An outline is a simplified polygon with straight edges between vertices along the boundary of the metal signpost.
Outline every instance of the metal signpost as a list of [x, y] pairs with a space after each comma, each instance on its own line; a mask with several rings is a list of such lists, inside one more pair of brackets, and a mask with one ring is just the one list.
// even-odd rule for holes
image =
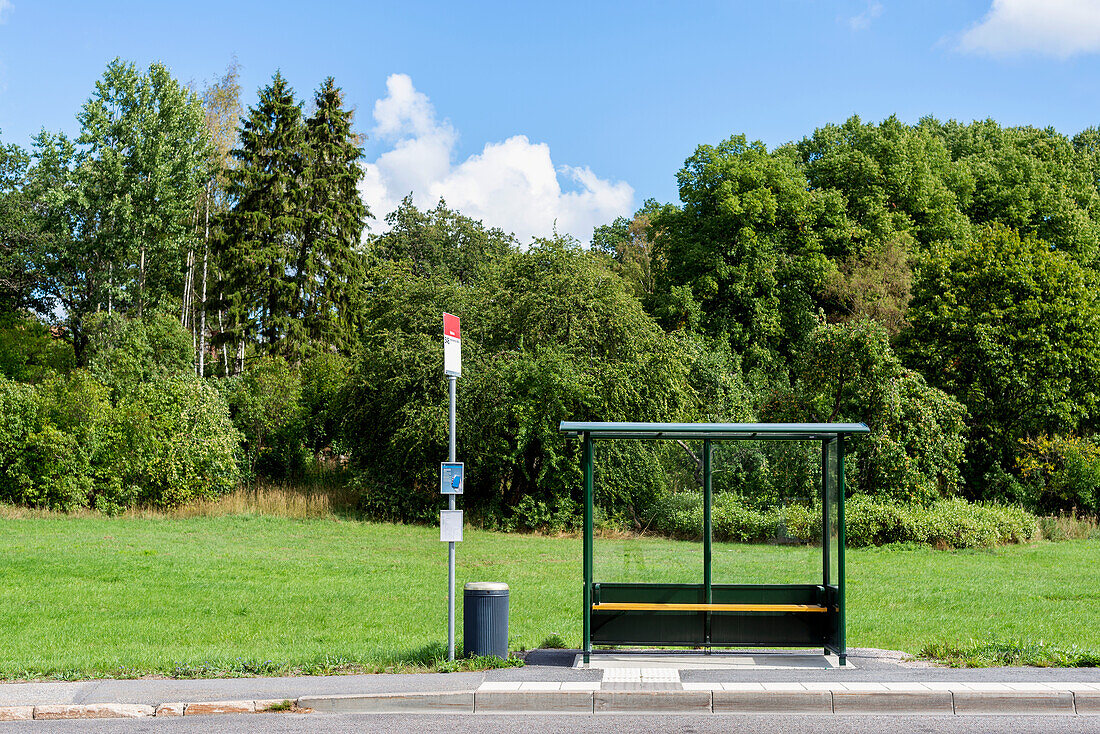
[[455, 496], [462, 493], [464, 486], [464, 466], [456, 461], [455, 415], [456, 403], [456, 379], [461, 373], [460, 330], [460, 318], [451, 314], [444, 313], [444, 369], [449, 385], [449, 449], [448, 462], [441, 464], [441, 492], [448, 496], [448, 510], [440, 512], [441, 541], [448, 542], [448, 575], [449, 579], [448, 594], [449, 603], [448, 614], [448, 660], [453, 661], [455, 656], [455, 542], [462, 540], [462, 512], [455, 509]]

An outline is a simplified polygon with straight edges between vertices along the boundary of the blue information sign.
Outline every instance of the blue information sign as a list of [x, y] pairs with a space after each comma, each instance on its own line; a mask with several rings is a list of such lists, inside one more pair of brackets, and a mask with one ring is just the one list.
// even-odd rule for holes
[[464, 488], [464, 464], [461, 462], [441, 462], [441, 479], [440, 483], [441, 493], [445, 495], [450, 494], [463, 494]]

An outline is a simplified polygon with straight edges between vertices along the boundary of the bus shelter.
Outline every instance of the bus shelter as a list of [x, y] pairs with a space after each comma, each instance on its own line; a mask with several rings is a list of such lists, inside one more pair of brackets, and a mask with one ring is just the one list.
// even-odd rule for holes
[[[818, 423], [702, 424], [562, 421], [558, 430], [570, 438], [581, 440], [584, 490], [583, 587], [583, 661], [588, 664], [593, 645], [720, 647], [820, 647], [837, 655], [842, 666], [846, 663], [845, 614], [844, 509], [845, 443], [848, 436], [870, 432], [864, 423]], [[615, 439], [702, 441], [703, 541], [703, 566], [699, 583], [659, 583], [601, 582], [593, 577], [594, 441]], [[821, 446], [821, 583], [787, 584], [753, 584], [712, 580], [712, 457], [714, 441], [811, 441]]]

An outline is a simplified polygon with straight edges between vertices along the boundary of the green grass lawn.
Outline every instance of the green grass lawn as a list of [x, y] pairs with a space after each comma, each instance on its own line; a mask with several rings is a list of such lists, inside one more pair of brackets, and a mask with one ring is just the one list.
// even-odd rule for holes
[[[161, 673], [328, 671], [350, 663], [373, 669], [395, 663], [424, 663], [442, 654], [446, 638], [446, 551], [435, 528], [256, 516], [227, 516], [184, 519], [95, 518], [0, 519], [0, 630], [0, 678]], [[929, 643], [1022, 640], [1100, 650], [1100, 541], [1067, 541], [961, 553], [912, 548], [849, 550], [849, 646], [890, 648], [916, 653]], [[501, 580], [511, 585], [511, 639], [514, 649], [536, 647], [555, 633], [574, 646], [580, 642], [581, 540], [469, 531], [458, 548], [458, 581]], [[596, 540], [596, 580], [696, 581], [702, 574], [699, 544], [654, 539]], [[819, 572], [820, 548], [754, 545], [716, 545], [715, 581], [813, 582]], [[461, 597], [457, 635], [461, 642]]]

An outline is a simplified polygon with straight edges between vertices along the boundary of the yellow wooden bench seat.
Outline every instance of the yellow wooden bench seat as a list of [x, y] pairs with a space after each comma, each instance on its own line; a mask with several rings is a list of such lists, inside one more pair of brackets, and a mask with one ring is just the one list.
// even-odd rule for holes
[[821, 605], [799, 604], [754, 604], [732, 603], [643, 603], [623, 602], [593, 603], [592, 611], [735, 611], [752, 612], [812, 612], [823, 613], [827, 611], [826, 607]]

